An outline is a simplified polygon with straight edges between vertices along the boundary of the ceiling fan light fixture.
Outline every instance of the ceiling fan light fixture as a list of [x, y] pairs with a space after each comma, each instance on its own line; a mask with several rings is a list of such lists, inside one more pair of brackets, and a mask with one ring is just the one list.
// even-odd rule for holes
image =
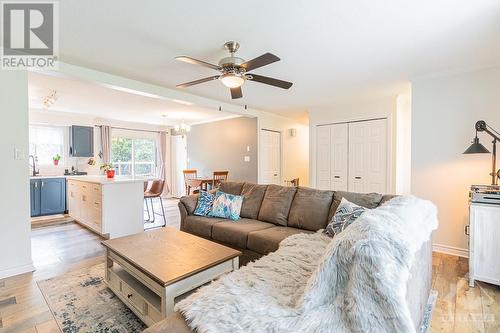
[[221, 81], [226, 87], [231, 88], [236, 88], [240, 87], [244, 84], [245, 80], [242, 76], [230, 73], [226, 73], [226, 74], [221, 75], [220, 79]]

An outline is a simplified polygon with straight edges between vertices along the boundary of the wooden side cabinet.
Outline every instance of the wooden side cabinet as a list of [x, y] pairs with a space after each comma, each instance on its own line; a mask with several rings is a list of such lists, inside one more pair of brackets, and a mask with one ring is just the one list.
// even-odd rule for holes
[[500, 251], [500, 205], [477, 203], [470, 203], [469, 230], [469, 285], [473, 288], [475, 280], [500, 285], [500, 261], [499, 257]]

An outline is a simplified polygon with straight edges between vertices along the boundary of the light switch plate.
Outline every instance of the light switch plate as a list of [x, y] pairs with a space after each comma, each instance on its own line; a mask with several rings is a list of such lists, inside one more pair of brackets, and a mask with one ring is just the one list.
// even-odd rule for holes
[[250, 156], [244, 156], [244, 161], [246, 162], [250, 162]]
[[22, 148], [15, 148], [14, 155], [14, 159], [17, 160], [22, 160], [26, 159], [26, 154], [24, 149]]

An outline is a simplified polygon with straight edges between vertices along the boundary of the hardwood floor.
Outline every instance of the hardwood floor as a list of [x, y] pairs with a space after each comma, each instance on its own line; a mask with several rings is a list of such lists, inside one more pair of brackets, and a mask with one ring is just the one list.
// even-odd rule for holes
[[[60, 275], [70, 271], [95, 265], [104, 261], [104, 250], [101, 244], [101, 237], [75, 223], [68, 223], [42, 227], [38, 227], [32, 231], [32, 257], [37, 271], [0, 280], [0, 333], [56, 333], [60, 331], [36, 282]], [[167, 219], [167, 225], [178, 228], [180, 220], [177, 204], [178, 200], [164, 200]]]
[[474, 288], [469, 287], [468, 282], [468, 259], [437, 253], [433, 253], [433, 289], [437, 290], [439, 294], [437, 303], [433, 315], [431, 326], [431, 332], [486, 332], [491, 333], [496, 332], [500, 332], [500, 287], [481, 282], [477, 282]]
[[[0, 280], [0, 333], [56, 333], [60, 331], [38, 287], [37, 282], [80, 268], [90, 267], [104, 261], [104, 253], [100, 237], [75, 223], [36, 228], [32, 233], [32, 250], [34, 263], [37, 269], [35, 272]], [[475, 288], [469, 288], [467, 279], [468, 265], [467, 259], [442, 254], [433, 253], [433, 289], [438, 290], [439, 294], [431, 325], [431, 332], [500, 332], [500, 287], [478, 282]], [[179, 227], [180, 219], [176, 200], [165, 200], [165, 207], [168, 226]]]

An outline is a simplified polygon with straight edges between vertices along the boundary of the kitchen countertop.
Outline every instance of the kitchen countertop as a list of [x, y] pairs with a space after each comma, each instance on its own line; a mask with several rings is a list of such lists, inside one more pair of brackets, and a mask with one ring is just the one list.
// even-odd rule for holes
[[61, 175], [38, 175], [36, 176], [30, 176], [30, 179], [40, 179], [57, 178], [65, 178], [69, 176]]
[[93, 176], [83, 175], [81, 176], [66, 176], [67, 180], [72, 180], [85, 182], [96, 183], [103, 185], [112, 184], [135, 183], [143, 183], [149, 179], [143, 177], [121, 176], [115, 176], [114, 178], [110, 179], [105, 176]]

